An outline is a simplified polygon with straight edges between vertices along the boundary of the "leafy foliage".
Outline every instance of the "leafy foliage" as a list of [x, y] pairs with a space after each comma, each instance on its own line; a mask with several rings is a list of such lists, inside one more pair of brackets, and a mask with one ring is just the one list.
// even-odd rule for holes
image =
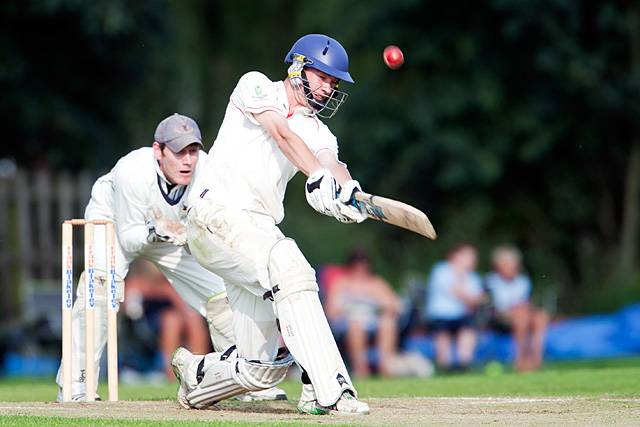
[[[269, 2], [145, 1], [112, 1], [36, 0], [0, 2], [0, 54], [6, 59], [0, 67], [0, 114], [7, 120], [1, 156], [12, 156], [24, 167], [107, 169], [128, 149], [149, 143], [157, 120], [177, 110], [197, 118], [207, 140], [213, 141], [229, 95], [240, 74], [259, 68], [275, 79], [284, 77], [283, 55], [298, 36], [311, 32], [327, 32], [343, 42], [349, 51], [356, 84], [346, 87], [351, 97], [330, 125], [341, 142], [341, 155], [367, 190], [411, 203], [428, 212], [441, 237], [435, 244], [376, 223], [347, 228], [315, 215], [304, 205], [299, 181], [291, 183], [285, 227], [316, 263], [339, 260], [354, 243], [370, 247], [382, 272], [398, 280], [408, 270], [426, 271], [448, 246], [460, 240], [474, 242], [485, 255], [494, 244], [509, 241], [524, 247], [527, 264], [537, 284], [560, 293], [564, 308], [581, 309], [574, 301], [595, 288], [627, 283], [637, 271], [637, 195], [630, 184], [639, 177], [630, 160], [639, 149], [640, 85], [640, 7], [637, 2], [559, 0], [464, 2], [381, 1]], [[407, 63], [394, 72], [382, 66], [381, 51], [389, 43], [402, 47]]]

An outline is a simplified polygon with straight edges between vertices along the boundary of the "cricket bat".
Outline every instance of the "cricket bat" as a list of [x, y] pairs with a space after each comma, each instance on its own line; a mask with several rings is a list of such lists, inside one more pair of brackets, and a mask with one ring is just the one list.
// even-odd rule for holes
[[391, 224], [414, 232], [422, 235], [430, 239], [435, 240], [437, 235], [426, 214], [414, 207], [404, 203], [394, 200], [361, 192], [355, 192], [355, 199], [364, 206], [369, 217], [373, 219]]

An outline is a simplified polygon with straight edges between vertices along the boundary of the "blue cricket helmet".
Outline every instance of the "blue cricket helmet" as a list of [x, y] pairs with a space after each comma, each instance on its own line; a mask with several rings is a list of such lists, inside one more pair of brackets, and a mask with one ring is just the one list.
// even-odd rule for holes
[[348, 71], [349, 63], [347, 52], [338, 41], [328, 36], [320, 34], [308, 34], [297, 40], [285, 57], [285, 63], [292, 63], [295, 55], [302, 55], [305, 59], [305, 66], [319, 70], [342, 81], [355, 83]]

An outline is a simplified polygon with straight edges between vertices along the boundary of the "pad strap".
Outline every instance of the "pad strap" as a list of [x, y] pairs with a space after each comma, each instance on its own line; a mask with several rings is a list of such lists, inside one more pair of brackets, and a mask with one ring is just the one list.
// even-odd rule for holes
[[293, 362], [292, 356], [287, 352], [272, 362], [249, 360], [236, 357], [235, 347], [229, 349], [219, 358], [205, 357], [198, 367], [198, 386], [187, 395], [188, 404], [195, 408], [200, 409], [208, 407], [224, 399], [250, 391], [258, 391], [273, 387], [281, 382], [285, 377], [289, 367]]

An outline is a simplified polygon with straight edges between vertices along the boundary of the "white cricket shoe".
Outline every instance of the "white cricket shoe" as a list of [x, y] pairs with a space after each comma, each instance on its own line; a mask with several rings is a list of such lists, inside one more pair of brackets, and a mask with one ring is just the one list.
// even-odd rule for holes
[[370, 409], [368, 404], [364, 402], [360, 401], [353, 395], [351, 391], [345, 390], [342, 395], [338, 402], [330, 407], [332, 413], [343, 415], [365, 415], [370, 413]]
[[[71, 402], [86, 402], [86, 383], [84, 382], [73, 381], [71, 385]], [[58, 386], [57, 401], [59, 402], [63, 402], [63, 396], [62, 387]], [[95, 401], [101, 401], [100, 397], [96, 392], [95, 397]]]
[[236, 399], [244, 402], [259, 401], [268, 401], [287, 400], [287, 396], [285, 391], [277, 387], [273, 387], [268, 389], [258, 391], [248, 392], [233, 397]]
[[[83, 392], [77, 393], [72, 395], [71, 400], [73, 402], [86, 402], [86, 394], [83, 390]], [[62, 388], [58, 387], [57, 401], [62, 403], [63, 401]], [[101, 397], [97, 394], [95, 396], [95, 401], [101, 401]]]
[[348, 390], [344, 391], [339, 400], [334, 404], [330, 406], [323, 406], [318, 403], [313, 386], [304, 384], [300, 400], [296, 409], [301, 413], [316, 415], [325, 415], [329, 414], [346, 415], [364, 415], [369, 414], [370, 410], [368, 404], [360, 401]]
[[309, 384], [303, 384], [301, 396], [299, 401], [297, 407], [298, 412], [305, 414], [316, 415], [326, 415], [330, 413], [330, 409], [319, 404], [313, 386]]
[[171, 364], [174, 374], [180, 383], [177, 393], [177, 400], [180, 406], [186, 409], [190, 409], [192, 408], [187, 399], [187, 395], [189, 392], [189, 384], [196, 384], [197, 369], [197, 365], [203, 356], [195, 356], [188, 350], [182, 347], [180, 347], [174, 351], [171, 360]]

